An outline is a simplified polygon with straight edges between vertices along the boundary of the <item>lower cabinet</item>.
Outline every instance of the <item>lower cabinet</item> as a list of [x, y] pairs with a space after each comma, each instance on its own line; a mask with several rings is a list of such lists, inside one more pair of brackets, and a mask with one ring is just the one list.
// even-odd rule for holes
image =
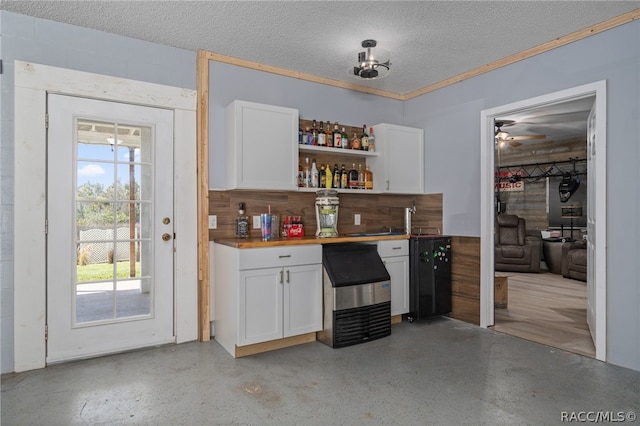
[[378, 252], [382, 260], [386, 267], [391, 279], [391, 315], [394, 316], [404, 314], [409, 312], [409, 263], [408, 240], [394, 240], [390, 241], [378, 241]]
[[320, 245], [290, 246], [238, 249], [214, 243], [215, 256], [213, 280], [214, 322], [215, 338], [232, 356], [239, 356], [237, 348], [316, 332], [322, 329], [322, 250]]

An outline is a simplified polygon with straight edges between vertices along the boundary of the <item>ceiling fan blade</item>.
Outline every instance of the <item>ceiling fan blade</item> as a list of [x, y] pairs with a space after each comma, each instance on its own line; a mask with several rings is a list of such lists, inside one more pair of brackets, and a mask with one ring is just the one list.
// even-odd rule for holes
[[518, 142], [515, 140], [509, 140], [508, 142], [511, 147], [517, 147], [522, 145], [522, 143]]
[[506, 140], [511, 141], [525, 140], [546, 139], [546, 135], [523, 135], [519, 136], [510, 136], [506, 138]]

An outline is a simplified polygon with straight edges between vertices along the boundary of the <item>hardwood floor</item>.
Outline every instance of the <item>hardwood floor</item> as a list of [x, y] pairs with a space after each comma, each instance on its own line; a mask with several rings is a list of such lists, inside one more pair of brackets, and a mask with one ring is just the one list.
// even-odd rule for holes
[[595, 357], [595, 349], [586, 320], [586, 283], [546, 272], [536, 273], [508, 273], [498, 272], [499, 275], [508, 276], [508, 308], [495, 308], [495, 321], [494, 330], [553, 347], [590, 357]]

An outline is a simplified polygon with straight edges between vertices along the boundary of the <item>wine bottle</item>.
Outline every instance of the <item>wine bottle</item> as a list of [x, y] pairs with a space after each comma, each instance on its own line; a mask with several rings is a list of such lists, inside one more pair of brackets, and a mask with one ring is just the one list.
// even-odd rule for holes
[[375, 150], [375, 141], [374, 128], [372, 127], [370, 127], [369, 136], [369, 151], [374, 152]]
[[368, 151], [369, 145], [369, 136], [367, 133], [366, 129], [366, 125], [363, 125], [363, 128], [361, 136], [360, 134], [361, 144], [361, 150], [363, 150]]
[[326, 133], [323, 126], [323, 122], [321, 121], [320, 120], [319, 127], [317, 138], [318, 140], [317, 146], [323, 146], [323, 147], [327, 145], [326, 140]]
[[348, 185], [349, 189], [357, 189], [358, 187], [358, 172], [356, 168], [355, 163], [352, 164], [352, 169], [349, 170], [348, 177]]
[[341, 132], [341, 148], [345, 149], [349, 148], [349, 143], [348, 136], [346, 132], [344, 127], [342, 127]]

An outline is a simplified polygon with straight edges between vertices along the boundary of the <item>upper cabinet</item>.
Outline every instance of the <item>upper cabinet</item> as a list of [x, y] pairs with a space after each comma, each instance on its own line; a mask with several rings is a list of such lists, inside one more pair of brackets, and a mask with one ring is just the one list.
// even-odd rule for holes
[[297, 181], [296, 172], [298, 168], [297, 142], [298, 134], [298, 110], [237, 100], [228, 105], [225, 111], [227, 152], [227, 168], [226, 189], [235, 189], [297, 190]]
[[374, 187], [388, 193], [399, 193], [420, 194], [424, 192], [424, 131], [420, 129], [383, 123], [373, 126], [376, 137], [376, 150], [380, 153], [379, 157], [372, 158], [368, 161], [374, 176]]

